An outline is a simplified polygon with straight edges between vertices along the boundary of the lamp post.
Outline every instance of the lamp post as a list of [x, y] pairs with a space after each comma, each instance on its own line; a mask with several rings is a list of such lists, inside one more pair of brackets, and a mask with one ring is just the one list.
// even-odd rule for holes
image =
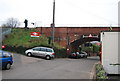
[[54, 0], [53, 5], [53, 17], [52, 30], [52, 48], [54, 48], [54, 34], [55, 22], [55, 0]]

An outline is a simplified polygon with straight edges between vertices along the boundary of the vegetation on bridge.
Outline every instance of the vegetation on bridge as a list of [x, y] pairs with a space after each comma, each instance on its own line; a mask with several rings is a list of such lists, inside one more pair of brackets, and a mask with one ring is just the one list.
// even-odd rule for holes
[[[32, 37], [30, 36], [31, 32], [40, 32], [38, 30], [34, 29], [26, 29], [14, 28], [13, 30], [12, 28], [12, 33], [6, 36], [6, 38], [3, 43], [5, 46], [6, 44], [6, 46], [5, 50], [13, 52], [15, 52], [19, 53], [24, 54], [25, 50], [29, 49], [30, 48], [36, 47], [37, 46], [52, 47], [52, 46], [53, 45], [49, 44], [49, 40], [48, 37], [47, 37], [43, 35], [42, 35], [39, 37]], [[54, 47], [56, 54], [56, 56], [59, 57], [63, 57], [66, 55], [61, 55], [61, 51], [64, 51], [65, 53], [65, 49], [62, 48], [59, 44], [55, 43], [54, 45], [55, 49]]]

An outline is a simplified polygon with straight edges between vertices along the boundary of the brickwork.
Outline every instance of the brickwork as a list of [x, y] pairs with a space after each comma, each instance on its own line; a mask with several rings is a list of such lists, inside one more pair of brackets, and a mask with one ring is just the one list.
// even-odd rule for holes
[[[65, 47], [72, 42], [78, 39], [83, 35], [89, 35], [90, 34], [95, 35], [99, 35], [101, 31], [109, 30], [109, 27], [55, 27], [55, 42], [58, 42], [61, 46]], [[37, 29], [42, 33], [40, 34], [47, 36], [48, 37], [52, 36], [52, 28], [50, 27], [38, 27]], [[114, 27], [111, 29], [118, 31], [119, 30], [120, 32], [120, 27]]]

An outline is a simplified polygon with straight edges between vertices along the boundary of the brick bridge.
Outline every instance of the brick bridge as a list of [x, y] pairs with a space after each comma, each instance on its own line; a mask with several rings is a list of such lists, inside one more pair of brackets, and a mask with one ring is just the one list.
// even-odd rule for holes
[[[100, 39], [100, 37], [99, 37], [96, 39], [92, 38], [88, 39], [84, 39], [84, 42], [82, 41], [82, 43], [80, 43], [81, 41], [79, 41], [83, 39], [80, 38], [84, 35], [91, 35], [89, 34], [97, 36], [98, 35], [99, 36], [101, 31], [111, 30], [110, 29], [110, 27], [55, 27], [55, 42], [57, 42], [62, 46], [64, 47], [62, 48], [65, 48], [71, 45], [71, 47], [75, 48], [76, 45], [76, 47], [83, 43], [89, 41], [99, 41]], [[51, 37], [52, 35], [52, 28], [50, 27], [37, 27], [37, 29], [42, 33], [40, 34], [44, 35], [48, 37]], [[119, 31], [118, 30], [120, 31], [120, 27], [112, 27], [112, 31], [113, 30]]]

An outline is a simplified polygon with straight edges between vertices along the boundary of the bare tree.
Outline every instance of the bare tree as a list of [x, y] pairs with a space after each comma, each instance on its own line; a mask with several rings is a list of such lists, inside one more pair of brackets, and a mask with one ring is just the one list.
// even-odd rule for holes
[[5, 24], [2, 24], [1, 27], [9, 27]]
[[1, 26], [6, 27], [10, 27], [14, 28], [19, 26], [20, 24], [19, 20], [15, 18], [9, 18], [6, 22], [6, 23]]

